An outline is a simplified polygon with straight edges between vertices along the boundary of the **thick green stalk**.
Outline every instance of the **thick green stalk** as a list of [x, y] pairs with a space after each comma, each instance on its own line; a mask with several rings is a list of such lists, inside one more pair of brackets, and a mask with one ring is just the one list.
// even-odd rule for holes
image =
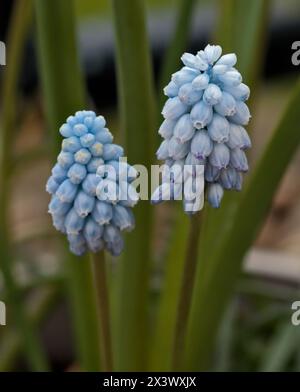
[[190, 218], [190, 225], [185, 257], [183, 273], [182, 274], [181, 286], [179, 296], [177, 307], [177, 312], [175, 325], [174, 344], [173, 349], [172, 368], [175, 372], [181, 369], [184, 349], [184, 344], [186, 335], [186, 331], [194, 283], [195, 274], [198, 255], [199, 239], [199, 235], [201, 220], [201, 216], [199, 212]]
[[[123, 0], [112, 0], [116, 38], [119, 91], [119, 96], [123, 134], [127, 155], [131, 164], [144, 164], [149, 170], [153, 153], [153, 144], [155, 117], [152, 68], [151, 70], [150, 50], [147, 37], [145, 12], [143, 0], [132, 0], [129, 4]], [[145, 369], [148, 336], [147, 331], [148, 288], [149, 284], [151, 225], [151, 207], [148, 201], [141, 201], [135, 209], [136, 230], [128, 235], [124, 256], [121, 260], [118, 287], [115, 344], [115, 350], [116, 370], [138, 370]]]
[[[72, 0], [35, 0], [35, 6], [37, 26], [39, 63], [48, 124], [51, 130], [54, 155], [58, 151], [61, 141], [58, 130], [67, 117], [79, 109], [83, 109], [85, 104], [85, 93], [82, 74], [80, 68], [76, 45], [76, 30], [74, 12], [74, 5]], [[71, 299], [73, 306], [73, 315], [75, 323], [76, 340], [81, 368], [88, 371], [96, 371], [100, 369], [100, 345], [99, 324], [97, 316], [96, 293], [94, 288], [92, 270], [88, 257], [77, 258], [71, 255], [67, 249], [66, 259], [68, 267]]]
[[100, 325], [98, 317], [97, 298], [97, 293], [95, 289], [93, 272], [89, 257], [75, 257], [69, 253], [67, 248], [66, 261], [69, 276], [68, 280], [70, 299], [72, 307], [72, 315], [75, 332], [75, 342], [80, 366], [83, 371], [97, 371], [102, 370], [101, 361], [101, 354], [100, 349], [101, 345], [100, 330]]
[[181, 277], [183, 269], [185, 254], [185, 248], [188, 238], [189, 220], [182, 210], [182, 204], [177, 206], [175, 217], [175, 227], [171, 234], [170, 245], [166, 259], [165, 265], [166, 270], [158, 309], [157, 320], [154, 331], [153, 342], [151, 346], [150, 367], [150, 371], [167, 371], [171, 369], [173, 343], [175, 330], [174, 329], [177, 311], [177, 306], [179, 299], [179, 295], [181, 283]]
[[109, 291], [108, 289], [106, 268], [104, 252], [102, 251], [96, 254], [92, 254], [92, 266], [94, 273], [94, 281], [97, 293], [98, 301], [99, 318], [100, 318], [102, 338], [101, 342], [102, 342], [102, 355], [103, 371], [113, 371], [112, 343], [111, 338], [111, 323], [110, 310]]
[[11, 308], [17, 331], [21, 338], [22, 344], [29, 364], [32, 369], [38, 371], [48, 370], [48, 365], [44, 353], [39, 341], [37, 332], [34, 327], [29, 321], [25, 311], [21, 294], [15, 280], [12, 269], [13, 265], [13, 259], [10, 234], [9, 229], [10, 226], [8, 213], [9, 209], [10, 187], [10, 170], [12, 159], [12, 146], [14, 133], [15, 119], [15, 114], [17, 103], [17, 87], [18, 77], [22, 61], [23, 48], [31, 18], [32, 5], [31, 1], [20, 1], [16, 2], [13, 13], [11, 25], [8, 38], [8, 47], [7, 64], [4, 73], [2, 102], [3, 106], [2, 111], [2, 123], [0, 137], [0, 247], [1, 269], [4, 279], [8, 302], [8, 307]]
[[291, 99], [274, 133], [252, 175], [239, 203], [233, 223], [224, 228], [224, 235], [217, 249], [213, 254], [205, 270], [204, 275], [199, 267], [196, 274], [196, 281], [188, 331], [186, 357], [186, 369], [191, 370], [203, 370], [209, 367], [216, 334], [226, 305], [232, 294], [240, 272], [243, 256], [254, 240], [258, 231], [270, 208], [273, 196], [285, 171], [300, 143], [300, 134], [298, 130], [300, 119], [299, 107], [300, 103], [300, 80], [299, 80], [292, 95]]

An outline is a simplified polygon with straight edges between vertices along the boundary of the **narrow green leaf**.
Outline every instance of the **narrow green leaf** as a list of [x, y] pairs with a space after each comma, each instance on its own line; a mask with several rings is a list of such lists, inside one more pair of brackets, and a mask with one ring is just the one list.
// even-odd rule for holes
[[[121, 113], [122, 131], [126, 153], [131, 164], [144, 164], [149, 170], [153, 154], [153, 144], [155, 117], [153, 79], [151, 66], [149, 42], [147, 38], [144, 0], [133, 0], [129, 3], [122, 0], [112, 0], [116, 39], [119, 98]], [[145, 369], [148, 336], [147, 329], [148, 319], [147, 321], [149, 274], [151, 257], [150, 253], [151, 231], [151, 207], [148, 201], [141, 201], [135, 209], [136, 229], [128, 235], [125, 251], [120, 265], [116, 311], [115, 351], [116, 365], [116, 370], [132, 371]]]
[[299, 328], [293, 325], [290, 320], [286, 324], [280, 324], [271, 340], [267, 346], [258, 371], [265, 372], [279, 372], [286, 371], [288, 363], [292, 358], [298, 349], [299, 333]]
[[[157, 319], [150, 357], [150, 369], [160, 371], [170, 369], [172, 349], [174, 338], [174, 332], [177, 306], [185, 252], [188, 235], [189, 222], [181, 209], [176, 209], [175, 218], [175, 222], [166, 262], [165, 284], [159, 302]], [[158, 95], [160, 96], [158, 109], [160, 112], [166, 98], [163, 93], [164, 86], [169, 82], [171, 74], [176, 71], [180, 64], [180, 58], [186, 47], [190, 30], [191, 20], [197, 1], [195, 0], [177, 0], [177, 13], [174, 31], [171, 41], [166, 53], [163, 63], [159, 81], [159, 88]], [[168, 313], [169, 317], [164, 317]]]
[[229, 306], [222, 321], [217, 341], [217, 348], [216, 363], [213, 371], [221, 372], [225, 372], [231, 371], [233, 352], [233, 346], [234, 338], [237, 328], [235, 324], [235, 319], [237, 308], [237, 302], [233, 301]]
[[235, 31], [235, 25], [236, 21], [235, 18], [235, 14], [236, 0], [222, 0], [218, 2], [218, 8], [217, 6], [218, 14], [218, 21], [214, 39], [216, 44], [221, 45], [224, 53], [230, 52], [232, 50], [233, 46]]
[[243, 256], [253, 242], [260, 227], [270, 208], [273, 196], [280, 181], [300, 142], [300, 135], [298, 128], [300, 117], [299, 107], [300, 103], [300, 79], [296, 86], [289, 103], [274, 133], [252, 175], [239, 203], [233, 223], [223, 228], [224, 234], [219, 246], [210, 259], [203, 275], [203, 269], [198, 268], [197, 273], [187, 341], [186, 360], [186, 368], [191, 370], [208, 369], [213, 349], [216, 333], [220, 324], [224, 309], [233, 291], [240, 272]]
[[48, 126], [50, 130], [51, 142], [54, 147], [56, 153], [60, 150], [61, 144], [61, 137], [58, 131], [59, 127], [66, 117], [77, 110], [82, 109], [85, 103], [85, 94], [83, 80], [78, 58], [74, 17], [74, 7], [73, 0], [66, 0], [62, 1], [56, 0], [35, 0], [36, 20], [37, 24], [38, 56], [45, 103], [45, 109], [48, 121]]
[[[85, 92], [83, 84], [83, 78], [80, 68], [76, 45], [76, 31], [73, 0], [35, 0], [35, 6], [37, 25], [38, 49], [41, 76], [48, 124], [51, 130], [51, 140], [55, 156], [60, 147], [61, 140], [58, 129], [68, 116], [80, 109], [84, 109], [85, 101]], [[80, 362], [82, 369], [88, 371], [98, 371], [100, 367], [100, 348], [99, 325], [97, 316], [96, 295], [93, 283], [93, 276], [88, 257], [77, 258], [71, 255], [67, 248], [66, 254], [71, 300], [73, 307], [73, 315], [75, 323], [76, 340]]]
[[[269, 1], [263, 1], [255, 0], [251, 2], [244, 0], [226, 0], [220, 3], [219, 26], [216, 42], [221, 44], [225, 52], [235, 52], [238, 57], [238, 67], [243, 76], [246, 83], [253, 89], [256, 84], [260, 71], [266, 32], [266, 24], [269, 12]], [[216, 211], [208, 206], [206, 206], [204, 214], [204, 220], [201, 233], [201, 238], [198, 267], [196, 275], [196, 286], [201, 284], [199, 280], [203, 282], [210, 279], [208, 270], [215, 255], [219, 250], [227, 233], [237, 218], [237, 209], [241, 198], [241, 194], [226, 193], [222, 202], [222, 208]], [[193, 307], [197, 306], [201, 307], [197, 292], [195, 289]], [[205, 362], [207, 359], [207, 352], [202, 353]]]
[[171, 74], [176, 71], [180, 64], [180, 58], [184, 51], [186, 47], [190, 30], [192, 16], [197, 0], [177, 0], [177, 12], [175, 26], [171, 42], [166, 52], [163, 63], [160, 76], [159, 85], [159, 90], [158, 92], [160, 97], [159, 104], [159, 108], [160, 110], [165, 100], [165, 97], [163, 93], [163, 89], [170, 79]]
[[237, 54], [239, 70], [250, 87], [255, 83], [263, 59], [262, 52], [264, 48], [266, 36], [265, 35], [268, 20], [270, 0], [254, 0], [250, 2], [246, 0], [223, 0], [219, 2], [219, 18], [218, 26], [215, 37], [215, 41], [222, 46], [224, 53], [233, 52]]
[[4, 71], [2, 101], [3, 106], [2, 111], [2, 120], [0, 138], [0, 265], [3, 276], [9, 304], [12, 310], [13, 319], [17, 332], [21, 338], [21, 342], [29, 365], [35, 371], [44, 371], [48, 369], [48, 365], [46, 357], [39, 341], [37, 332], [34, 327], [28, 319], [23, 306], [23, 299], [16, 282], [13, 271], [13, 254], [11, 241], [9, 217], [10, 185], [10, 171], [12, 159], [12, 150], [16, 118], [17, 96], [17, 87], [22, 59], [24, 45], [27, 35], [31, 20], [32, 8], [32, 2], [19, 0], [15, 4], [8, 36], [8, 46], [7, 65]]
[[[251, 90], [250, 109], [255, 95], [255, 86], [257, 86], [262, 64], [264, 44], [265, 44], [270, 1], [266, 0], [254, 0], [250, 2], [246, 0], [225, 0], [220, 3], [219, 26], [218, 32], [216, 38], [216, 42], [223, 46], [223, 53], [236, 52], [238, 60], [237, 67], [241, 73], [246, 84], [250, 86]], [[226, 192], [222, 201], [222, 208], [216, 210], [207, 206], [201, 237], [200, 253], [199, 258], [202, 264], [209, 264], [209, 259], [212, 255], [212, 243], [214, 246], [214, 250], [217, 250], [219, 242], [221, 241], [224, 231], [234, 220], [236, 210], [240, 197], [240, 193]]]

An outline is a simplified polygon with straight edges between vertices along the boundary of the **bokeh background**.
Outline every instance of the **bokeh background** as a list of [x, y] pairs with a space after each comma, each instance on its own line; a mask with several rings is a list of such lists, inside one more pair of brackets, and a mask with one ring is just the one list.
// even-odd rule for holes
[[[17, 104], [14, 108], [16, 123], [11, 139], [13, 156], [10, 178], [9, 203], [1, 207], [7, 209], [12, 247], [11, 267], [26, 313], [38, 332], [52, 370], [79, 370], [76, 352], [76, 338], [68, 288], [68, 275], [62, 261], [64, 250], [60, 236], [53, 228], [47, 210], [49, 199], [44, 187], [54, 160], [49, 152], [49, 130], [46, 123], [44, 102], [39, 74], [35, 20], [33, 11], [22, 46], [22, 51]], [[291, 324], [292, 303], [300, 298], [300, 156], [297, 152], [288, 168], [273, 199], [272, 206], [254, 243], [243, 260], [243, 269], [230, 302], [219, 325], [211, 370], [232, 371], [300, 371], [300, 329]], [[300, 39], [300, 4], [298, 0], [271, 0], [269, 6], [269, 13], [265, 21], [264, 34], [256, 38], [264, 44], [259, 81], [253, 90], [251, 128], [253, 144], [250, 160], [256, 162], [282, 114], [299, 73], [299, 68], [291, 63], [292, 43]], [[77, 43], [88, 94], [89, 107], [104, 115], [117, 141], [121, 141], [118, 109], [115, 64], [115, 42], [110, 2], [105, 0], [75, 0], [77, 23]], [[152, 257], [150, 289], [150, 326], [155, 322], [160, 292], [164, 283], [165, 262], [174, 243], [174, 232], [179, 212], [173, 205], [168, 203], [155, 208], [155, 221], [152, 245]], [[156, 86], [159, 86], [161, 67], [172, 38], [176, 22], [179, 2], [175, 0], [147, 0], [147, 21]], [[190, 21], [186, 50], [194, 53], [204, 47], [208, 42], [213, 43], [220, 20], [223, 16], [222, 0], [197, 1]], [[0, 299], [7, 304], [7, 325], [0, 328], [0, 370], [31, 370], [21, 343], [22, 339], [11, 315], [10, 304], [6, 299], [7, 283], [0, 271]], [[9, 26], [16, 1], [1, 0], [0, 39], [7, 43]], [[114, 258], [110, 263], [111, 282], [114, 286], [114, 272], [122, 261]], [[9, 62], [0, 72], [2, 87], [5, 77]], [[182, 217], [182, 227], [188, 224]], [[2, 93], [1, 112], [4, 105]], [[234, 29], [231, 24], [226, 29]]]

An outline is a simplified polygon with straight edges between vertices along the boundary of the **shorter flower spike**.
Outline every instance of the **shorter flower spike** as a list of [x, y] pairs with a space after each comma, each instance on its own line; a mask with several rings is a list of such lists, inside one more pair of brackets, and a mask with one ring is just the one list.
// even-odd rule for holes
[[[46, 184], [46, 191], [52, 196], [49, 205], [49, 212], [52, 216], [53, 224], [56, 229], [67, 235], [71, 251], [78, 256], [83, 255], [86, 251], [97, 252], [104, 248], [116, 256], [122, 252], [124, 244], [121, 234], [123, 230], [129, 231], [133, 229], [135, 224], [132, 208], [138, 201], [138, 196], [131, 183], [137, 176], [136, 170], [122, 159], [124, 152], [122, 147], [113, 143], [113, 136], [106, 127], [106, 122], [103, 116], [97, 116], [93, 111], [77, 111], [74, 116], [69, 116], [65, 124], [61, 125], [60, 132], [63, 137], [62, 150], [59, 154], [51, 175]], [[129, 189], [134, 197], [133, 201], [127, 193], [120, 195], [119, 189]]]
[[[235, 67], [237, 60], [236, 55], [232, 53], [223, 55], [221, 47], [217, 45], [207, 45], [204, 50], [200, 50], [196, 55], [185, 53], [181, 58], [184, 65], [179, 71], [173, 74], [170, 82], [163, 91], [168, 98], [162, 112], [165, 119], [158, 132], [164, 139], [157, 151], [157, 159], [164, 160], [167, 165], [171, 161], [172, 165], [183, 162], [185, 165], [202, 166], [203, 170], [197, 172], [188, 170], [194, 179], [204, 182], [204, 186], [198, 186], [198, 194], [194, 192], [194, 186], [185, 184], [190, 175], [182, 176], [182, 190], [188, 190], [183, 197], [184, 210], [188, 213], [194, 213], [203, 207], [204, 192], [209, 203], [214, 209], [219, 207], [225, 190], [241, 190], [242, 186], [243, 174], [249, 169], [245, 150], [251, 147], [251, 141], [247, 132], [244, 127], [248, 123], [251, 116], [245, 101], [249, 98], [250, 90], [242, 81], [242, 77]], [[156, 203], [174, 198], [173, 188], [163, 178], [163, 183], [154, 191], [151, 202]], [[187, 200], [186, 194], [194, 194], [194, 200]], [[55, 188], [56, 183], [47, 185]]]

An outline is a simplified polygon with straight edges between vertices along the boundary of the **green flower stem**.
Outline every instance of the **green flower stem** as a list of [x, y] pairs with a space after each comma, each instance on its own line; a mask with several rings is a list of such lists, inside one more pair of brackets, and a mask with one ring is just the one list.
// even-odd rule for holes
[[0, 138], [0, 251], [1, 269], [4, 279], [8, 302], [11, 306], [13, 318], [24, 349], [29, 364], [32, 369], [36, 371], [41, 371], [48, 370], [48, 364], [38, 338], [38, 334], [34, 327], [29, 321], [25, 311], [21, 294], [15, 280], [12, 268], [13, 266], [13, 258], [11, 248], [11, 241], [9, 229], [9, 218], [8, 213], [9, 209], [10, 189], [10, 169], [12, 158], [12, 146], [15, 122], [15, 116], [17, 97], [17, 85], [18, 77], [22, 60], [22, 51], [31, 19], [31, 15], [32, 5], [31, 1], [20, 1], [16, 2], [13, 13], [11, 25], [9, 32], [8, 45], [7, 65], [4, 72], [4, 76], [2, 102], [3, 106], [2, 115], [2, 124]]
[[93, 269], [94, 273], [94, 281], [97, 293], [98, 299], [98, 306], [101, 326], [102, 340], [102, 355], [103, 371], [112, 371], [113, 369], [112, 347], [111, 334], [111, 325], [109, 295], [109, 293], [106, 275], [106, 268], [105, 261], [104, 252], [100, 252], [91, 256]]
[[175, 372], [181, 369], [184, 347], [184, 343], [186, 334], [186, 330], [194, 284], [194, 280], [198, 255], [199, 239], [199, 234], [201, 222], [201, 213], [197, 213], [190, 217], [190, 223], [189, 234], [188, 238], [183, 272], [176, 317], [174, 343], [172, 367]]
[[150, 371], [170, 371], [172, 359], [172, 351], [174, 340], [174, 327], [177, 313], [177, 304], [179, 300], [179, 296], [181, 280], [185, 255], [185, 249], [188, 238], [189, 220], [187, 215], [183, 214], [181, 205], [178, 205], [176, 209], [174, 228], [171, 235], [170, 244], [166, 258], [166, 269], [158, 309], [157, 320], [155, 325], [150, 361]]
[[69, 251], [66, 243], [66, 266], [68, 274], [68, 285], [71, 305], [72, 307], [72, 315], [75, 333], [75, 342], [80, 366], [82, 371], [97, 371], [102, 370], [101, 354], [100, 349], [102, 346], [100, 331], [100, 324], [98, 315], [97, 300], [97, 293], [95, 289], [93, 272], [91, 263], [89, 261], [89, 257], [74, 257]]
[[[61, 141], [58, 130], [60, 126], [69, 115], [85, 107], [85, 96], [83, 78], [80, 68], [76, 45], [76, 32], [74, 12], [74, 4], [72, 0], [35, 0], [35, 6], [37, 26], [39, 63], [48, 124], [51, 130], [53, 148], [55, 157], [59, 149]], [[91, 371], [99, 371], [101, 367], [99, 322], [97, 315], [97, 297], [94, 289], [91, 265], [87, 257], [78, 258], [72, 255], [66, 250], [67, 267], [69, 274], [70, 295], [72, 303], [78, 354], [82, 370]]]
[[[125, 0], [112, 0], [116, 40], [119, 94], [123, 135], [127, 154], [130, 161], [135, 164], [144, 164], [149, 170], [153, 153], [153, 139], [155, 132], [155, 114], [153, 80], [150, 57], [150, 50], [147, 36], [144, 4], [144, 0], [131, 0], [129, 5]], [[141, 201], [135, 209], [136, 230], [128, 235], [126, 246], [120, 266], [118, 286], [119, 291], [116, 296], [115, 351], [116, 370], [130, 371], [145, 370], [146, 363], [148, 334], [147, 333], [147, 317], [149, 286], [151, 228], [152, 214], [151, 207], [148, 201]]]
[[300, 120], [300, 79], [298, 81], [290, 101], [262, 156], [253, 173], [239, 203], [233, 224], [227, 227], [220, 244], [205, 269], [204, 275], [199, 267], [196, 272], [196, 280], [188, 328], [187, 347], [185, 358], [185, 365], [187, 370], [203, 370], [209, 367], [215, 339], [215, 335], [220, 324], [224, 309], [232, 294], [240, 272], [242, 260], [245, 253], [254, 241], [258, 231], [270, 208], [273, 196], [285, 171], [300, 143], [300, 134], [298, 128]]

